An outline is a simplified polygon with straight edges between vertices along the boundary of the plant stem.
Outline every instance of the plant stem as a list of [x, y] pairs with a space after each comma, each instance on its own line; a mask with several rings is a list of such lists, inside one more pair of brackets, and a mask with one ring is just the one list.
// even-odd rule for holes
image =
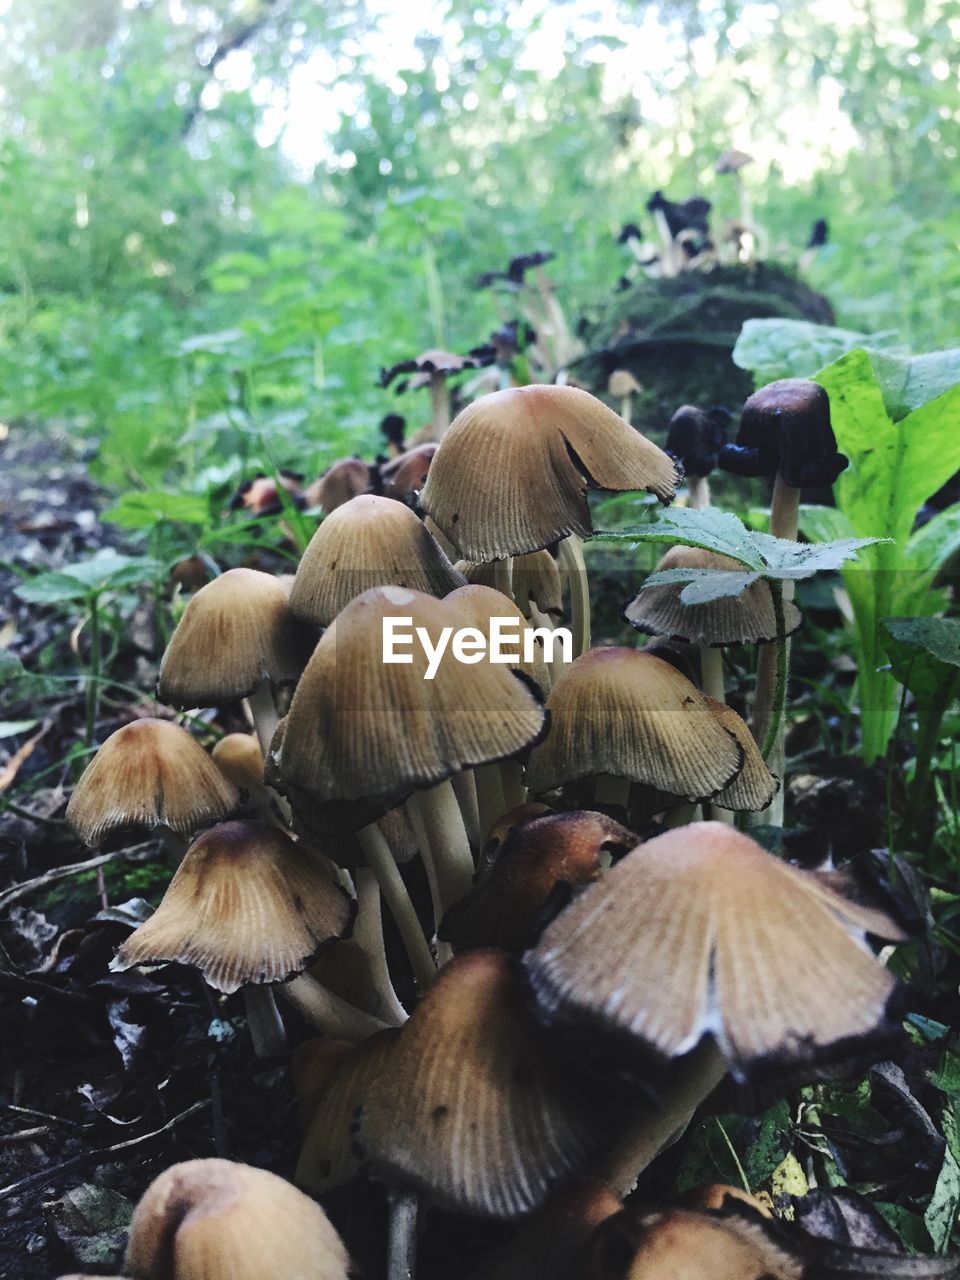
[[89, 605], [90, 619], [90, 645], [88, 679], [87, 683], [85, 741], [88, 747], [93, 747], [99, 704], [99, 692], [101, 669], [101, 651], [99, 595], [95, 594], [90, 597]]
[[688, 1125], [696, 1110], [727, 1073], [727, 1064], [711, 1038], [707, 1038], [694, 1050], [673, 1067], [669, 1087], [661, 1096], [657, 1105], [644, 1105], [624, 1124], [615, 1142], [587, 1173], [589, 1177], [605, 1183], [619, 1196], [625, 1196], [633, 1189], [640, 1175], [652, 1162]]
[[476, 781], [472, 771], [467, 770], [454, 775], [451, 781], [472, 848], [479, 850], [481, 839]]
[[418, 986], [422, 989], [428, 988], [436, 978], [436, 967], [417, 915], [392, 853], [380, 829], [373, 823], [357, 831], [357, 839], [366, 857], [368, 865], [375, 874], [382, 893], [397, 925]]
[[437, 440], [442, 439], [450, 424], [450, 400], [445, 373], [433, 373], [429, 383], [432, 406], [432, 419], [434, 434]]
[[416, 1267], [418, 1202], [416, 1193], [412, 1191], [402, 1191], [389, 1186], [387, 1194], [388, 1204], [388, 1249], [387, 1280], [414, 1280]]
[[523, 782], [523, 774], [521, 765], [515, 760], [505, 760], [500, 762], [499, 767], [506, 811], [519, 807], [527, 803], [529, 798]]
[[494, 561], [494, 578], [496, 590], [512, 601], [513, 597], [513, 560], [511, 556], [506, 558]]
[[287, 1046], [287, 1037], [272, 987], [265, 984], [252, 984], [242, 987], [249, 1029], [257, 1058], [273, 1057], [284, 1052]]
[[558, 560], [561, 571], [565, 570], [570, 591], [571, 617], [574, 659], [589, 650], [591, 642], [591, 610], [587, 570], [583, 552], [582, 538], [575, 534], [571, 534], [559, 543]]

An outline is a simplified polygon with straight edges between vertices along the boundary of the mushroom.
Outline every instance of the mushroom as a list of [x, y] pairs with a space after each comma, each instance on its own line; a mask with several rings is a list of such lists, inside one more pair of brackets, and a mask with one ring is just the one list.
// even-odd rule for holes
[[[462, 627], [463, 616], [456, 606], [404, 588], [387, 586], [370, 589], [348, 604], [321, 638], [297, 688], [274, 760], [278, 783], [295, 805], [300, 794], [315, 804], [341, 803], [393, 807], [414, 790], [429, 837], [429, 848], [421, 853], [442, 860], [434, 869], [456, 898], [470, 887], [474, 868], [468, 840], [449, 778], [465, 769], [509, 757], [529, 746], [543, 731], [544, 709], [531, 690], [503, 665], [465, 665], [447, 651], [436, 659], [440, 642]], [[426, 984], [435, 971], [419, 925], [383, 835], [367, 813], [356, 822], [357, 837], [394, 914], [419, 981]], [[412, 643], [407, 662], [384, 662], [386, 638], [398, 619], [419, 634], [420, 644]], [[430, 644], [437, 664], [431, 679], [426, 677], [431, 667], [422, 641]]]
[[610, 375], [607, 389], [610, 396], [620, 401], [620, 415], [627, 424], [631, 426], [631, 409], [632, 397], [644, 390], [631, 371], [624, 369], [616, 369]]
[[280, 491], [282, 488], [292, 501], [299, 504], [302, 498], [302, 488], [303, 474], [281, 469], [276, 476], [259, 473], [251, 480], [244, 481], [240, 486], [230, 504], [231, 509], [235, 510], [243, 508], [252, 515], [257, 517], [280, 513], [283, 509], [283, 502]]
[[[386, 388], [399, 375], [409, 373], [421, 375], [430, 389], [432, 408], [432, 438], [437, 441], [442, 439], [450, 424], [450, 398], [447, 382], [449, 375], [478, 367], [485, 361], [475, 355], [462, 356], [439, 349], [430, 349], [413, 358], [401, 361], [388, 368], [381, 369], [379, 385]], [[486, 363], [492, 363], [492, 354]]]
[[[317, 856], [276, 827], [259, 821], [232, 821], [212, 827], [190, 846], [154, 914], [132, 934], [120, 948], [111, 968], [120, 971], [143, 964], [180, 963], [198, 968], [209, 985], [227, 995], [243, 988], [251, 1032], [259, 1057], [283, 1048], [282, 1028], [270, 985], [295, 979], [320, 950], [349, 932], [356, 908]], [[385, 1025], [364, 1015], [304, 978], [297, 985], [332, 1031], [357, 1038]]]
[[112, 833], [131, 827], [160, 828], [166, 837], [174, 837], [170, 847], [179, 855], [183, 853], [183, 840], [205, 825], [220, 820], [240, 807], [241, 795], [189, 733], [175, 722], [145, 717], [119, 728], [106, 739], [77, 782], [66, 811], [67, 820], [86, 845], [97, 846]]
[[325, 519], [313, 536], [299, 564], [290, 594], [289, 607], [295, 618], [326, 628], [349, 602], [373, 586], [395, 585], [442, 597], [465, 583], [421, 522], [408, 507], [392, 498], [363, 494], [350, 500]]
[[303, 494], [305, 506], [309, 509], [318, 509], [328, 515], [353, 498], [371, 490], [376, 473], [365, 461], [354, 456], [334, 462], [319, 478], [306, 487]]
[[776, 1074], [808, 1082], [875, 1056], [903, 1034], [893, 1014], [901, 995], [895, 977], [877, 961], [865, 942], [866, 933], [901, 940], [900, 930], [884, 913], [839, 897], [818, 878], [779, 861], [746, 836], [718, 823], [696, 823], [658, 836], [627, 855], [560, 913], [523, 961], [542, 1020], [553, 1029], [564, 1028], [587, 1051], [605, 1045], [632, 1054], [654, 1094], [654, 1101], [640, 1108], [595, 1172], [616, 1190], [627, 1189], [729, 1070], [739, 1084]]
[[719, 451], [725, 444], [730, 414], [718, 405], [705, 410], [689, 405], [682, 405], [674, 413], [667, 428], [666, 449], [679, 460], [688, 483], [690, 507], [696, 509], [710, 506], [709, 476], [716, 465]]
[[438, 446], [434, 443], [426, 443], [414, 447], [399, 455], [389, 462], [381, 466], [380, 473], [384, 488], [384, 496], [409, 503], [416, 497], [425, 483], [429, 468]]
[[172, 636], [161, 661], [158, 690], [160, 700], [179, 709], [215, 705], [228, 700], [247, 699], [262, 750], [265, 755], [278, 720], [270, 685], [295, 684], [312, 648], [312, 633], [292, 614], [288, 606], [290, 584], [257, 570], [235, 567], [201, 588], [188, 604]]
[[264, 761], [256, 736], [248, 733], [231, 733], [225, 735], [212, 748], [211, 757], [223, 775], [238, 789], [242, 803], [260, 811], [261, 815], [268, 821], [272, 820], [271, 795], [264, 782]]
[[650, 490], [665, 504], [674, 498], [680, 477], [674, 460], [629, 426], [613, 411], [585, 391], [573, 387], [534, 385], [495, 392], [474, 402], [459, 414], [433, 460], [420, 504], [468, 561], [488, 562], [542, 549], [561, 539], [560, 564], [568, 570], [572, 599], [575, 653], [589, 648], [589, 593], [579, 536], [593, 531], [586, 496], [587, 489]]
[[406, 423], [404, 416], [394, 413], [389, 413], [382, 418], [379, 428], [387, 447], [387, 451], [391, 459], [397, 459], [408, 449], [405, 441]]
[[134, 1280], [265, 1280], [348, 1280], [352, 1270], [346, 1248], [321, 1208], [289, 1183], [264, 1170], [220, 1159], [197, 1159], [173, 1165], [152, 1182], [137, 1206], [130, 1228], [124, 1270]]
[[598, 779], [597, 802], [627, 806], [629, 783], [637, 783], [692, 802], [711, 798], [731, 783], [743, 766], [743, 747], [719, 722], [698, 689], [668, 663], [650, 654], [619, 647], [602, 647], [581, 656], [556, 680], [546, 703], [551, 725], [545, 739], [532, 751], [525, 778], [530, 791], [539, 795], [582, 779]]
[[[796, 540], [801, 489], [806, 486], [833, 484], [849, 462], [839, 451], [831, 424], [829, 396], [817, 383], [801, 379], [786, 379], [769, 384], [749, 398], [744, 407], [735, 443], [725, 445], [718, 454], [721, 467], [739, 476], [775, 476], [770, 515], [770, 534], [775, 537]], [[757, 741], [765, 745], [772, 725], [774, 732], [769, 757], [774, 772], [784, 775], [784, 731], [783, 718], [789, 661], [785, 607], [792, 598], [793, 583], [771, 584], [777, 619], [777, 645], [759, 652], [752, 726]], [[782, 823], [782, 792], [772, 821]]]

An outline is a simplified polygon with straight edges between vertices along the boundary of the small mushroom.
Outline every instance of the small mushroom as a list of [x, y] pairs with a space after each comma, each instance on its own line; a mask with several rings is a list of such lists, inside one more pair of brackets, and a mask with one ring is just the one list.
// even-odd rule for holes
[[411, 359], [403, 360], [392, 366], [381, 370], [379, 385], [386, 388], [399, 375], [409, 373], [421, 375], [430, 389], [432, 408], [432, 438], [437, 441], [442, 439], [450, 424], [450, 398], [447, 382], [449, 376], [467, 369], [479, 368], [482, 363], [492, 363], [493, 353], [485, 360], [475, 355], [462, 356], [438, 349], [430, 349]]
[[730, 416], [726, 410], [718, 406], [705, 410], [689, 405], [682, 405], [674, 412], [667, 429], [666, 448], [668, 452], [678, 458], [688, 482], [691, 508], [700, 509], [710, 505], [709, 476], [717, 464], [718, 453], [725, 443]]
[[305, 488], [303, 496], [305, 506], [309, 509], [318, 509], [327, 515], [357, 496], [371, 491], [375, 486], [376, 470], [362, 459], [351, 457], [334, 462], [320, 477]]
[[624, 369], [616, 369], [610, 375], [607, 389], [610, 396], [620, 401], [620, 415], [627, 424], [631, 426], [631, 419], [632, 397], [644, 390], [631, 371]]

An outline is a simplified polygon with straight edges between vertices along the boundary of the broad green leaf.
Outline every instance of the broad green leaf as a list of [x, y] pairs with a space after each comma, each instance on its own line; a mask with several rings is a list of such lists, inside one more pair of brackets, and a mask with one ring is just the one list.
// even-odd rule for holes
[[823, 543], [801, 543], [773, 537], [767, 534], [753, 533], [752, 537], [766, 565], [762, 576], [798, 580], [810, 577], [817, 573], [839, 569], [848, 561], [855, 559], [859, 550], [877, 543], [880, 539], [868, 537], [840, 539], [836, 541]]
[[915, 699], [920, 734], [925, 737], [930, 733], [936, 734], [946, 711], [960, 687], [960, 621], [933, 617], [886, 618], [882, 623], [882, 635], [895, 679], [910, 690]]
[[28, 710], [34, 710], [37, 702], [52, 697], [57, 691], [58, 685], [54, 678], [41, 674], [28, 671], [15, 655], [4, 649], [0, 649], [0, 706], [11, 709], [15, 708], [19, 709], [29, 702]]
[[910, 356], [900, 356], [869, 349], [872, 366], [882, 391], [887, 411], [894, 422], [899, 422], [912, 411], [939, 397], [960, 383], [960, 348]]
[[158, 561], [149, 558], [124, 556], [108, 548], [100, 551], [91, 559], [69, 566], [62, 570], [38, 574], [15, 589], [15, 594], [27, 603], [52, 604], [79, 601], [108, 590], [113, 590], [154, 580], [162, 570]]
[[934, 572], [940, 569], [949, 557], [960, 551], [960, 502], [936, 514], [925, 524], [911, 535], [906, 545], [906, 558], [911, 566], [920, 571]]
[[734, 514], [710, 507], [696, 510], [678, 507], [672, 507], [658, 512], [651, 524], [628, 527], [620, 531], [600, 532], [594, 535], [597, 540], [627, 543], [652, 542], [693, 546], [726, 556], [761, 572], [765, 570], [765, 562], [759, 555], [753, 540], [754, 536]]
[[812, 542], [825, 542], [843, 539], [854, 536], [854, 531], [846, 515], [838, 507], [829, 507], [810, 504], [800, 504], [798, 522], [800, 532]]
[[679, 599], [685, 605], [705, 604], [720, 598], [739, 596], [748, 587], [760, 578], [760, 573], [756, 571], [739, 572], [726, 570], [712, 570], [708, 568], [661, 570], [651, 574], [645, 581], [641, 589], [683, 583], [688, 584], [680, 594]]
[[208, 503], [201, 497], [187, 494], [169, 493], [160, 490], [143, 492], [129, 492], [122, 495], [114, 506], [103, 513], [103, 519], [120, 527], [130, 529], [150, 528], [164, 520], [187, 524], [204, 525], [209, 517]]
[[960, 620], [941, 618], [919, 618], [905, 617], [884, 619], [883, 625], [893, 641], [893, 652], [899, 656], [894, 660], [898, 665], [900, 650], [909, 651], [910, 661], [921, 654], [941, 666], [960, 667]]
[[748, 319], [743, 325], [732, 354], [733, 363], [753, 374], [757, 386], [786, 377], [811, 377], [817, 371], [856, 347], [864, 346], [869, 340], [868, 335], [850, 330], [817, 324], [809, 321], [783, 318]]
[[943, 1129], [947, 1144], [941, 1169], [929, 1204], [924, 1214], [924, 1219], [937, 1253], [947, 1253], [960, 1201], [960, 1138], [958, 1138], [956, 1117], [953, 1109], [949, 1107], [943, 1114]]
[[20, 585], [14, 590], [14, 594], [26, 603], [48, 605], [85, 600], [91, 593], [89, 586], [75, 577], [66, 573], [49, 572], [39, 574], [27, 582]]
[[198, 353], [219, 354], [233, 353], [240, 344], [248, 340], [248, 335], [243, 329], [233, 328], [213, 333], [195, 335], [180, 342], [178, 349], [179, 355], [189, 355]]

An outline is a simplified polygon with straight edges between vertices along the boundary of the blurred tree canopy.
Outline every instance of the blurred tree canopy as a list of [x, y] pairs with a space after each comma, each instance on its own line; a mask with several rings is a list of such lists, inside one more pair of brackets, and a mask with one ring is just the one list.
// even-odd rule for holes
[[392, 7], [384, 0], [244, 0], [207, 4], [176, 0], [0, 0], [0, 414], [8, 418], [61, 418], [103, 440], [101, 471], [111, 482], [154, 483], [176, 459], [195, 470], [222, 456], [262, 457], [265, 438], [276, 461], [318, 468], [333, 455], [373, 444], [376, 420], [394, 401], [375, 386], [378, 367], [435, 344], [466, 349], [508, 316], [495, 295], [472, 288], [474, 277], [533, 247], [557, 250], [551, 272], [571, 313], [612, 292], [626, 260], [615, 238], [623, 221], [641, 219], [651, 190], [709, 196], [720, 218], [737, 213], [736, 186], [713, 171], [718, 155], [735, 145], [757, 157], [744, 179], [774, 255], [795, 264], [817, 216], [829, 219], [832, 238], [807, 275], [852, 328], [894, 332], [916, 351], [956, 340], [960, 298], [960, 100], [957, 59], [960, 7], [956, 0], [863, 0], [568, 3], [446, 0]]

